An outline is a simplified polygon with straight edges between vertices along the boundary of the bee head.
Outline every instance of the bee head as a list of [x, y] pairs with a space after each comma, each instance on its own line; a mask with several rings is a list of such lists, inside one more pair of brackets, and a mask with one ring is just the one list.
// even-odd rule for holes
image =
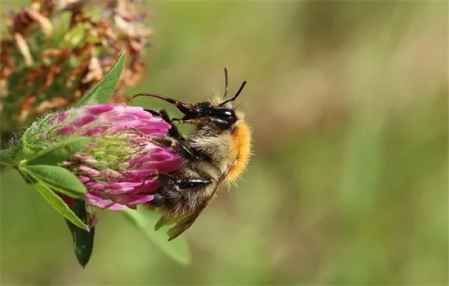
[[225, 130], [231, 128], [238, 119], [233, 108], [231, 107], [222, 106], [221, 104], [215, 105], [210, 102], [199, 102], [201, 103], [192, 104], [190, 109], [185, 110], [181, 110], [184, 114], [183, 120], [198, 120], [204, 124], [212, 124], [221, 130]]
[[182, 112], [185, 115], [179, 120], [186, 121], [197, 121], [203, 124], [212, 124], [219, 129], [224, 130], [230, 129], [237, 122], [238, 118], [232, 105], [232, 102], [236, 100], [241, 93], [247, 82], [246, 81], [242, 82], [241, 86], [233, 97], [226, 100], [228, 88], [228, 73], [225, 67], [225, 89], [223, 98], [224, 98], [223, 102], [216, 104], [207, 101], [191, 104], [153, 94], [144, 93], [135, 95], [134, 97], [143, 95], [144, 96], [149, 96], [161, 99], [176, 106], [178, 110]]

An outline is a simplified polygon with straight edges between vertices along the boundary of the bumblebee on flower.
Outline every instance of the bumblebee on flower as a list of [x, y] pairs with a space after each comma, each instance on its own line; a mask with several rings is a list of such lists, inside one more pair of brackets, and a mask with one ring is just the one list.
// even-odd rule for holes
[[[103, 104], [87, 105], [48, 115], [34, 123], [25, 133], [23, 145], [30, 141], [40, 142], [27, 152], [37, 152], [72, 136], [89, 137], [89, 143], [60, 164], [74, 173], [87, 189], [85, 200], [88, 205], [99, 208], [115, 210], [122, 210], [140, 205], [146, 205], [161, 212], [162, 216], [157, 224], [156, 229], [165, 224], [176, 224], [169, 231], [169, 239], [173, 239], [188, 229], [214, 196], [222, 183], [234, 181], [245, 169], [250, 153], [250, 131], [241, 114], [235, 112], [232, 103], [240, 94], [247, 82], [243, 82], [240, 88], [234, 96], [219, 103], [204, 102], [190, 104], [157, 95], [147, 94], [139, 94], [135, 96], [149, 96], [161, 99], [175, 105], [184, 115], [181, 119], [171, 119], [165, 111], [146, 110], [140, 107], [117, 104]], [[195, 129], [189, 136], [182, 136], [174, 122], [193, 125]], [[227, 71], [226, 75], [225, 98], [227, 93]]]

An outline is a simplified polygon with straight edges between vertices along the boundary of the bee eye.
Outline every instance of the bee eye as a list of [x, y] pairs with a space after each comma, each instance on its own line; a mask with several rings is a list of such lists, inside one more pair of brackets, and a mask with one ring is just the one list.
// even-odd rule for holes
[[211, 114], [212, 121], [216, 123], [220, 128], [225, 129], [232, 127], [232, 126], [237, 120], [235, 113], [232, 109], [218, 108], [219, 109], [214, 109]]
[[203, 113], [210, 110], [211, 108], [211, 104], [208, 102], [201, 102], [195, 105], [195, 109], [199, 112], [203, 112]]
[[230, 110], [226, 110], [223, 112], [223, 116], [226, 117], [232, 117], [234, 114], [234, 112]]
[[221, 116], [222, 118], [232, 122], [233, 123], [237, 120], [236, 117], [236, 116], [233, 110], [224, 110]]

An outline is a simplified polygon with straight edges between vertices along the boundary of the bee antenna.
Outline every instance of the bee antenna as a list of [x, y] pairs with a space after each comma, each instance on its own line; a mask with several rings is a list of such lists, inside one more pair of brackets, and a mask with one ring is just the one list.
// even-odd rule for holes
[[161, 96], [156, 94], [146, 93], [138, 93], [134, 95], [129, 99], [131, 100], [135, 99], [135, 98], [143, 96], [148, 97], [152, 97], [157, 98], [176, 105], [178, 102], [178, 101], [173, 99]]
[[223, 98], [224, 100], [227, 96], [228, 90], [228, 70], [225, 66], [224, 69], [224, 77], [225, 75], [224, 81], [225, 79], [224, 84], [224, 93]]
[[245, 86], [247, 82], [248, 81], [243, 81], [240, 87], [236, 93], [233, 97], [219, 104], [219, 106], [222, 106], [229, 102], [231, 102], [235, 100], [241, 93]]
[[152, 97], [160, 99], [176, 106], [181, 112], [185, 113], [190, 111], [191, 107], [191, 105], [182, 102], [171, 98], [161, 96], [156, 94], [146, 93], [139, 93], [134, 95], [129, 99], [132, 100], [141, 96]]

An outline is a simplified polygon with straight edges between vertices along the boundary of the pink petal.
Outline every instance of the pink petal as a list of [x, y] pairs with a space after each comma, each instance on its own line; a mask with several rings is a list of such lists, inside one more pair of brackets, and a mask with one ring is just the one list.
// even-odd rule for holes
[[180, 167], [183, 163], [183, 160], [179, 157], [175, 157], [174, 155], [174, 157], [168, 160], [160, 161], [150, 161], [144, 162], [141, 166], [141, 168], [151, 168], [159, 171], [160, 172], [171, 172], [176, 170], [180, 168]]
[[66, 111], [62, 112], [58, 112], [54, 118], [54, 119], [56, 122], [57, 123], [61, 123], [63, 121], [68, 117], [69, 113]]
[[106, 185], [104, 192], [108, 194], [114, 195], [118, 195], [133, 192], [137, 187], [141, 187], [143, 184], [143, 182], [114, 182]]
[[136, 169], [134, 170], [127, 170], [124, 174], [125, 177], [131, 180], [141, 180], [157, 174], [157, 170], [151, 169]]
[[96, 116], [89, 114], [82, 116], [77, 118], [72, 124], [76, 127], [80, 127], [89, 123], [95, 120], [96, 118]]
[[89, 113], [94, 115], [98, 115], [100, 114], [111, 110], [114, 109], [114, 105], [112, 104], [97, 104], [95, 105], [87, 106], [86, 108]]
[[99, 196], [94, 193], [90, 192], [86, 193], [86, 201], [91, 205], [100, 208], [105, 208], [116, 211], [123, 210], [127, 208], [126, 205], [125, 205], [111, 201], [113, 200], [103, 198]]
[[91, 177], [95, 177], [100, 175], [101, 173], [99, 171], [87, 166], [83, 165], [82, 164], [79, 168], [80, 171], [86, 175]]
[[85, 184], [88, 189], [88, 190], [97, 191], [104, 191], [107, 187], [107, 183], [103, 183], [92, 181], [90, 181]]
[[57, 134], [62, 135], [64, 135], [73, 134], [75, 130], [75, 127], [73, 126], [68, 126], [61, 128], [57, 130]]
[[79, 176], [79, 180], [83, 183], [88, 183], [86, 182], [90, 181], [90, 178], [86, 176]]
[[168, 127], [158, 127], [142, 126], [138, 127], [138, 130], [146, 134], [151, 135], [157, 136], [166, 135], [170, 127], [170, 125], [166, 126]]
[[102, 126], [104, 127], [96, 127], [90, 128], [86, 130], [81, 132], [81, 135], [92, 136], [100, 135], [100, 134], [104, 133], [107, 128], [107, 127]]
[[144, 184], [141, 189], [142, 192], [151, 193], [155, 191], [160, 187], [160, 183], [158, 179], [157, 178], [153, 178], [155, 179], [146, 180]]
[[120, 202], [131, 207], [141, 204], [147, 203], [153, 200], [154, 196], [152, 195], [148, 195], [138, 195], [128, 196], [125, 198], [127, 199]]

